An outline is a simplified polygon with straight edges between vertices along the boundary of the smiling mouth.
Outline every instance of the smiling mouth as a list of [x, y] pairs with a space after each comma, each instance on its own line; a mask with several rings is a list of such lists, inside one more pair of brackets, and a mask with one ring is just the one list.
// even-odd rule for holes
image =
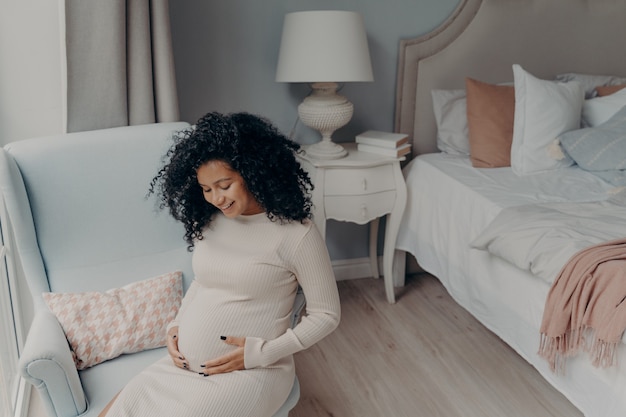
[[225, 206], [219, 208], [223, 211], [227, 210], [228, 209], [233, 206], [234, 202], [234, 201]]

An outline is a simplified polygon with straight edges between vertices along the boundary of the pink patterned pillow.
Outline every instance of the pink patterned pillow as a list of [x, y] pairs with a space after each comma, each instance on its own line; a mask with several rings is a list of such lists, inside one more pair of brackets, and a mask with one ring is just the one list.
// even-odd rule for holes
[[64, 293], [44, 293], [43, 297], [50, 310], [55, 314], [63, 329], [73, 352], [77, 369], [82, 370], [125, 353], [131, 353], [164, 346], [166, 341], [166, 325], [175, 318], [182, 300], [182, 273], [178, 271], [130, 284], [123, 287], [102, 292]]

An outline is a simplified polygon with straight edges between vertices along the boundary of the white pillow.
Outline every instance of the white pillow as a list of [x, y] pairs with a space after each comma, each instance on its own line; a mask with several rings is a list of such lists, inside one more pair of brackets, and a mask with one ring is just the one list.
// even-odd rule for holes
[[605, 86], [622, 84], [626, 83], [626, 78], [609, 75], [581, 74], [579, 73], [567, 73], [563, 74], [558, 74], [555, 78], [556, 81], [565, 82], [570, 82], [572, 81], [580, 83], [585, 91], [585, 98], [594, 98], [597, 93], [595, 88], [599, 86]]
[[595, 127], [602, 124], [607, 121], [623, 107], [626, 106], [626, 89], [622, 89], [622, 90], [606, 96], [589, 99], [584, 102], [582, 110], [583, 127]]
[[439, 150], [450, 154], [461, 155], [470, 155], [466, 103], [466, 93], [464, 89], [457, 90], [432, 90], [433, 109], [437, 126], [437, 145]]
[[526, 175], [538, 172], [554, 170], [572, 165], [573, 161], [567, 155], [561, 159], [556, 159], [551, 155], [553, 143], [560, 134], [580, 127], [581, 111], [584, 99], [584, 91], [581, 85], [575, 82], [563, 83], [538, 79], [526, 71], [516, 63], [513, 67], [515, 90], [515, 111], [513, 135], [511, 154], [511, 168], [518, 175]]

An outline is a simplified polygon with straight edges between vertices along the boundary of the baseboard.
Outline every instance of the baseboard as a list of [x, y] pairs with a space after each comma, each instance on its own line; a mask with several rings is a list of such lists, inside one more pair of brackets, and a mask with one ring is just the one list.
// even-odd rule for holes
[[[337, 281], [353, 279], [368, 278], [372, 277], [369, 258], [365, 257], [361, 258], [355, 258], [331, 261], [335, 275]], [[406, 274], [416, 274], [425, 272], [417, 263], [414, 257], [407, 253], [406, 260]], [[378, 256], [378, 264], [379, 274], [382, 275], [383, 267], [382, 256]]]
[[363, 258], [355, 258], [340, 260], [336, 260], [332, 261], [332, 264], [335, 275], [337, 281], [372, 277], [372, 273], [369, 258], [365, 257]]

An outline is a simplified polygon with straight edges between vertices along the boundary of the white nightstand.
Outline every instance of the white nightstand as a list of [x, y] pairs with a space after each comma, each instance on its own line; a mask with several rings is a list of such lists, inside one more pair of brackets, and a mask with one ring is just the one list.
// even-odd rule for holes
[[389, 303], [395, 303], [393, 267], [395, 243], [401, 219], [406, 203], [406, 187], [400, 165], [404, 157], [397, 158], [358, 151], [355, 143], [341, 143], [349, 153], [345, 158], [330, 160], [320, 160], [307, 157], [306, 153], [300, 156], [303, 167], [310, 175], [315, 186], [312, 197], [314, 208], [314, 221], [324, 239], [327, 219], [331, 219], [362, 224], [370, 223], [369, 252], [372, 276], [378, 278], [377, 249], [377, 239], [379, 218], [387, 214], [383, 258], [383, 269], [386, 295]]

